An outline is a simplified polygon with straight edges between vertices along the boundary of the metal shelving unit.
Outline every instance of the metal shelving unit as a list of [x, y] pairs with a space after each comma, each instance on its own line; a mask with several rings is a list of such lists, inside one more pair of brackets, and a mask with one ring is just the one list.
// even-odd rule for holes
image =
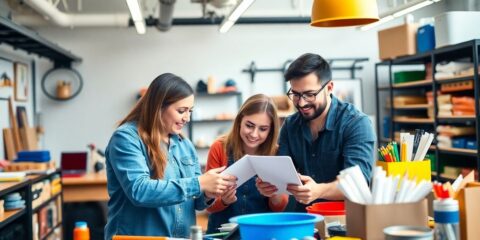
[[[480, 109], [479, 105], [480, 83], [479, 75], [478, 71], [474, 71], [474, 74], [456, 76], [452, 78], [447, 78], [435, 79], [435, 67], [438, 62], [455, 60], [467, 57], [471, 58], [473, 65], [473, 69], [478, 70], [480, 51], [479, 53], [480, 39], [473, 40], [450, 46], [444, 47], [427, 52], [411, 56], [402, 57], [392, 60], [388, 60], [381, 62], [375, 64], [376, 107], [377, 111], [377, 135], [379, 143], [384, 143], [393, 138], [395, 130], [405, 125], [414, 126], [417, 128], [433, 127], [436, 140], [437, 134], [435, 130], [439, 124], [451, 124], [469, 126], [476, 126], [476, 131], [477, 149], [480, 149], [480, 120], [479, 116]], [[440, 89], [440, 84], [458, 82], [468, 80], [474, 80], [474, 88], [473, 92], [475, 103], [476, 115], [472, 116], [466, 116], [438, 117], [437, 91]], [[419, 111], [427, 109], [428, 105], [416, 105], [391, 107], [379, 106], [385, 103], [385, 98], [389, 98], [392, 106], [394, 96], [401, 91], [424, 91], [427, 89], [433, 91], [434, 105], [433, 103], [434, 115], [434, 119], [395, 119], [396, 111]], [[398, 84], [393, 84], [393, 72], [392, 68], [395, 66], [418, 65], [423, 65], [430, 62], [434, 79]], [[451, 148], [434, 148], [430, 150], [435, 153], [437, 174], [433, 176], [438, 180], [446, 180], [442, 176], [440, 167], [448, 160], [446, 156], [453, 156], [466, 157], [474, 159], [469, 167], [473, 168], [478, 172], [480, 169], [480, 155], [478, 150]], [[383, 123], [382, 117], [389, 117], [389, 126], [388, 137], [384, 137], [382, 129]], [[379, 73], [381, 69], [388, 74], [387, 78], [381, 78]], [[384, 80], [388, 79], [388, 83]]]
[[[25, 240], [33, 240], [33, 229], [32, 220], [33, 214], [43, 207], [47, 206], [49, 202], [55, 201], [58, 197], [62, 197], [63, 191], [53, 196], [44, 202], [34, 209], [32, 207], [33, 196], [32, 195], [32, 185], [36, 183], [52, 177], [53, 175], [58, 174], [60, 175], [60, 170], [56, 170], [46, 174], [34, 175], [36, 176], [26, 178], [22, 181], [18, 182], [0, 183], [0, 198], [6, 195], [11, 193], [18, 192], [22, 195], [25, 202], [25, 206], [24, 208], [11, 211], [6, 211], [0, 219], [0, 231], [11, 226], [12, 222], [21, 223], [25, 232]], [[63, 218], [60, 223], [56, 223], [52, 229], [50, 235], [54, 230], [58, 228], [62, 228]]]

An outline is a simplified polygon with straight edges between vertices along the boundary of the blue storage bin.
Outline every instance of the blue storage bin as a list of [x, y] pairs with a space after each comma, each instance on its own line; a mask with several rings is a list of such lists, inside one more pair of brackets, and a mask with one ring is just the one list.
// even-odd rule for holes
[[238, 223], [239, 224], [241, 239], [269, 240], [273, 239], [280, 240], [289, 240], [293, 238], [302, 239], [307, 236], [313, 236], [315, 223], [325, 219], [321, 216], [316, 214], [300, 213], [290, 213], [287, 212], [283, 213], [273, 213], [249, 214], [230, 218], [230, 222]]
[[18, 158], [14, 161], [17, 162], [47, 162], [51, 160], [50, 152], [46, 150], [38, 150], [36, 151], [22, 151], [18, 152], [17, 156]]
[[466, 141], [466, 146], [464, 146], [468, 149], [477, 150], [477, 141], [473, 139], [469, 140]]
[[452, 147], [455, 148], [466, 148], [466, 138], [456, 138], [452, 139]]
[[434, 26], [428, 24], [418, 28], [417, 33], [417, 53], [421, 53], [430, 51], [434, 49], [435, 49], [435, 35]]

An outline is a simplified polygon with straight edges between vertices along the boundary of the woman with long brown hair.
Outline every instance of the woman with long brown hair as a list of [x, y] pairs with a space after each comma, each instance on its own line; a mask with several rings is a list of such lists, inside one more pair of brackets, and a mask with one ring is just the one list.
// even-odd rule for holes
[[[222, 167], [229, 166], [247, 154], [252, 155], [276, 155], [277, 149], [277, 139], [280, 126], [277, 114], [277, 110], [271, 98], [263, 94], [257, 94], [249, 98], [241, 107], [234, 121], [231, 131], [225, 136], [221, 137], [213, 143], [210, 149], [207, 162], [207, 170]], [[245, 214], [276, 211], [283, 211], [289, 201], [287, 195], [273, 195], [270, 197], [264, 197], [258, 191], [255, 185], [255, 176], [236, 189], [235, 186], [230, 187], [220, 196], [216, 198], [214, 204], [206, 210], [210, 211], [207, 233], [217, 232], [217, 230], [223, 223], [227, 223], [229, 218], [239, 215]]]
[[189, 237], [189, 227], [196, 224], [195, 210], [202, 210], [211, 204], [214, 198], [224, 193], [227, 188], [235, 184], [235, 177], [219, 175], [224, 168], [212, 169], [201, 176], [197, 155], [192, 143], [181, 135], [182, 127], [189, 121], [194, 101], [193, 90], [183, 79], [170, 73], [166, 73], [157, 77], [150, 85], [146, 93], [126, 117], [120, 122], [119, 126], [112, 136], [106, 150], [107, 180], [108, 191], [110, 198], [108, 204], [108, 220], [105, 230], [105, 239], [109, 240], [115, 235], [161, 236], [178, 237]]

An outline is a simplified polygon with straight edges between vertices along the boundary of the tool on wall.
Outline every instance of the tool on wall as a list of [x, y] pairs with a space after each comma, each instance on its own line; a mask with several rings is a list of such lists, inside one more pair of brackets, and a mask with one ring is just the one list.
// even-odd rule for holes
[[[355, 80], [356, 76], [356, 71], [363, 69], [363, 66], [357, 65], [362, 62], [365, 62], [369, 60], [369, 58], [333, 58], [331, 59], [326, 59], [328, 62], [332, 71], [346, 71], [350, 72], [350, 78]], [[276, 72], [285, 73], [289, 66], [292, 60], [286, 60], [281, 68], [257, 68], [255, 61], [251, 62], [248, 68], [242, 70], [243, 73], [247, 73], [250, 75], [250, 79], [252, 84], [255, 82], [255, 78], [257, 73], [268, 72]], [[351, 62], [350, 66], [334, 66], [334, 64], [339, 62]], [[288, 91], [287, 87], [287, 83], [285, 81], [284, 88], [284, 92]]]

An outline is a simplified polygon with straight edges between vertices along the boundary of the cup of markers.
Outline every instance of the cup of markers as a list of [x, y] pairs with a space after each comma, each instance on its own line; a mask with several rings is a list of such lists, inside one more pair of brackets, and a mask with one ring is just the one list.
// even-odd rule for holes
[[400, 133], [400, 144], [394, 141], [387, 144], [387, 146], [383, 146], [378, 149], [379, 160], [386, 162], [399, 162], [420, 161], [424, 160], [427, 153], [434, 138], [434, 134], [421, 131], [417, 129], [415, 135], [407, 133]]

